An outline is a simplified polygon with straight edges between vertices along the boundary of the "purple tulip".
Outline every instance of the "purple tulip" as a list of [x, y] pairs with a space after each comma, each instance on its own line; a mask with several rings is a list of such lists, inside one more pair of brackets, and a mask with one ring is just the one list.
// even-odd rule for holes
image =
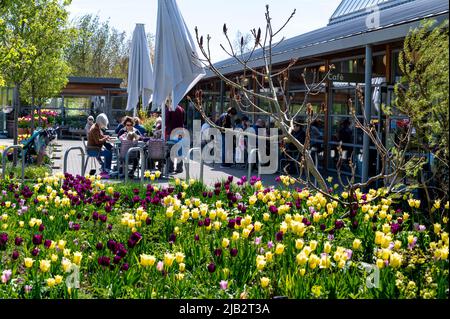
[[222, 254], [222, 249], [218, 248], [219, 249], [215, 249], [214, 254], [215, 256], [220, 257]]
[[105, 223], [107, 220], [107, 216], [105, 215], [99, 215], [99, 218], [101, 222]]
[[106, 266], [104, 267], [110, 266], [110, 258], [105, 256], [103, 256], [98, 258], [98, 264], [101, 266]]
[[276, 233], [276, 239], [279, 243], [280, 242], [283, 240], [283, 232], [279, 231], [281, 232]]
[[42, 224], [41, 224], [38, 229], [41, 233], [42, 232], [45, 230], [45, 226]]
[[232, 257], [236, 257], [238, 253], [238, 249], [237, 248], [234, 248], [230, 249], [230, 254]]
[[79, 231], [81, 226], [79, 225], [81, 224], [73, 224], [72, 229], [75, 231]]
[[216, 269], [216, 265], [214, 263], [210, 263], [207, 268], [210, 273], [216, 272], [215, 271]]
[[134, 232], [131, 236], [130, 239], [131, 239], [137, 242], [142, 239], [142, 235], [138, 232]]
[[8, 240], [8, 235], [5, 233], [1, 233], [0, 236], [0, 248], [5, 248]]
[[117, 254], [119, 256], [122, 258], [125, 257], [128, 252], [122, 244], [121, 247], [118, 249]]
[[338, 219], [335, 223], [335, 228], [338, 230], [344, 227], [345, 225], [343, 221], [339, 220]]
[[12, 256], [12, 260], [17, 260], [19, 257], [19, 252], [15, 250], [14, 252], [13, 250]]
[[137, 242], [130, 238], [127, 243], [128, 247], [130, 248], [134, 248], [136, 246]]
[[47, 240], [44, 241], [44, 247], [48, 249], [49, 248], [50, 248], [52, 241], [47, 239]]
[[152, 219], [149, 217], [147, 217], [146, 221], [146, 225], [150, 225], [152, 223]]
[[176, 239], [176, 234], [172, 233], [169, 237], [169, 243], [175, 243]]
[[129, 267], [129, 264], [128, 263], [124, 263], [121, 268], [122, 271], [128, 271]]
[[32, 250], [31, 254], [36, 257], [40, 252], [40, 249], [36, 247]]
[[103, 243], [99, 242], [96, 244], [96, 249], [100, 251], [101, 249], [102, 251], [104, 247]]
[[116, 255], [113, 260], [113, 263], [116, 264], [117, 264], [121, 261], [122, 257], [117, 255]]
[[228, 227], [231, 229], [234, 229], [236, 222], [236, 220], [234, 219], [230, 219], [228, 223]]
[[[15, 240], [15, 244], [16, 246], [20, 246], [23, 242], [23, 238], [19, 237], [16, 237]], [[1, 243], [0, 245], [1, 247]]]
[[43, 236], [41, 235], [34, 235], [32, 239], [32, 241], [34, 245], [38, 245], [42, 244]]
[[391, 224], [391, 231], [394, 235], [398, 233], [401, 229], [401, 228], [400, 224], [396, 223], [392, 223], [394, 224]]
[[211, 219], [210, 218], [206, 218], [204, 222], [205, 227], [206, 227], [210, 226], [211, 222]]
[[198, 234], [197, 233], [194, 237], [195, 242], [196, 241], [199, 241], [200, 238]]
[[94, 211], [92, 215], [92, 219], [95, 221], [97, 221], [99, 219], [99, 215], [98, 212]]
[[107, 248], [111, 250], [111, 251], [115, 251], [116, 249], [116, 243], [115, 241], [111, 239], [112, 240], [108, 240], [107, 244]]

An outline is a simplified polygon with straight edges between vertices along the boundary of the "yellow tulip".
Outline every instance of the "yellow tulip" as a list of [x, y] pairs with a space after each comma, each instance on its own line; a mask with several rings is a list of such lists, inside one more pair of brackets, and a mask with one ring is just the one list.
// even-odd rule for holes
[[172, 254], [170, 253], [166, 253], [164, 256], [164, 265], [167, 265], [165, 266], [171, 267], [176, 257]]
[[40, 270], [45, 273], [46, 272], [48, 272], [50, 270], [51, 264], [50, 260], [41, 260], [40, 263]]
[[156, 262], [156, 258], [154, 256], [143, 254], [141, 254], [140, 257], [140, 262], [141, 266], [145, 267], [149, 266], [153, 266], [155, 263]]
[[34, 260], [31, 258], [24, 258], [24, 263], [26, 268], [31, 268], [33, 266]]
[[56, 284], [56, 280], [53, 278], [48, 278], [46, 281], [48, 287], [51, 288], [55, 286]]
[[267, 288], [269, 286], [270, 280], [270, 279], [266, 277], [262, 277], [260, 280], [261, 286], [263, 288]]
[[277, 244], [275, 251], [276, 254], [281, 255], [284, 251], [285, 246], [283, 244], [279, 243], [280, 244]]
[[75, 252], [74, 255], [73, 259], [73, 263], [79, 266], [81, 262], [82, 257], [82, 253], [80, 252]]
[[176, 262], [179, 264], [183, 262], [185, 257], [185, 255], [183, 253], [179, 252], [178, 251], [175, 255]]

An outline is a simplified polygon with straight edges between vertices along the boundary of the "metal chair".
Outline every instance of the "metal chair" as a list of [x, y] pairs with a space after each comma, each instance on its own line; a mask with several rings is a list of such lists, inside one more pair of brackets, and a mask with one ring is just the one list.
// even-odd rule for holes
[[101, 165], [102, 167], [103, 163], [100, 157], [100, 155], [101, 149], [96, 147], [88, 147], [84, 137], [82, 137], [82, 142], [85, 150], [86, 156], [85, 162], [83, 166], [83, 170], [82, 175], [85, 175], [89, 162], [90, 164], [91, 170], [92, 170], [94, 166], [96, 171], [97, 169], [97, 163]]

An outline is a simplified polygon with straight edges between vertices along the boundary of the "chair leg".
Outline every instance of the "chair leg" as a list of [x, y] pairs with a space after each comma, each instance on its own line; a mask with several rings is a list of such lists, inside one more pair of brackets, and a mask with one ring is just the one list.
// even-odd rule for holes
[[83, 164], [83, 169], [82, 176], [85, 176], [88, 163], [89, 163], [89, 159], [90, 157], [88, 156], [85, 161], [84, 166]]

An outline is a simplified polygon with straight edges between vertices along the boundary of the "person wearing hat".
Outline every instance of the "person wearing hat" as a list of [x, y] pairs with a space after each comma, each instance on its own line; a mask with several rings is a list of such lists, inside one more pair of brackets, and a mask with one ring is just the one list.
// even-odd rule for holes
[[90, 116], [87, 118], [87, 122], [85, 128], [86, 136], [88, 136], [91, 128], [94, 123], [94, 117], [92, 116]]

